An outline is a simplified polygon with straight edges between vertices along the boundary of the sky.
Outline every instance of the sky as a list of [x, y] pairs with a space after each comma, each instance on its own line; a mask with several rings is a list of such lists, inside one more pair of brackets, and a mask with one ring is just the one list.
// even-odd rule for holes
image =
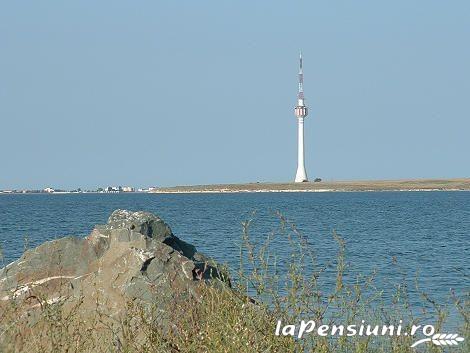
[[0, 189], [20, 188], [92, 188], [109, 185], [128, 185], [139, 187], [195, 184], [293, 181], [297, 160], [297, 123], [292, 111], [296, 101], [299, 49], [303, 52], [306, 102], [310, 109], [305, 124], [306, 167], [310, 179], [336, 180], [470, 177], [470, 2], [429, 0], [349, 1], [87, 1], [0, 1]]

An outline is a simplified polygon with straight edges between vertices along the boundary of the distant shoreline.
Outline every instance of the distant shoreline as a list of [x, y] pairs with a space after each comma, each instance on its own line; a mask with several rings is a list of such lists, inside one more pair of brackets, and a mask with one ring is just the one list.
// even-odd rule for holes
[[127, 192], [75, 191], [37, 192], [10, 192], [0, 191], [0, 195], [52, 195], [75, 194], [145, 194], [149, 193], [164, 194], [186, 194], [209, 193], [264, 193], [309, 192], [409, 192], [442, 191], [470, 191], [470, 178], [457, 178], [453, 179], [418, 179], [384, 180], [344, 181], [330, 181], [295, 183], [261, 183], [220, 184], [202, 185], [190, 185], [167, 187], [155, 187], [150, 190]]
[[377, 192], [395, 191], [397, 192], [418, 191], [470, 191], [470, 178], [461, 178], [457, 179], [417, 179], [395, 180], [344, 181], [331, 181], [296, 183], [258, 183], [201, 185], [164, 187], [154, 189], [148, 193], [162, 193], [166, 194], [175, 193], [252, 193], [256, 192], [263, 193], [288, 192]]

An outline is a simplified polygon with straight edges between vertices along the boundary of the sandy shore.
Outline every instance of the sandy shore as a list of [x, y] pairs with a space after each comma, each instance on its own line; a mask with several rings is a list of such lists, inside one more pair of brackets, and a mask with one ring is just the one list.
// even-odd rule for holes
[[369, 191], [453, 191], [470, 190], [470, 178], [461, 178], [457, 179], [421, 179], [399, 180], [382, 180], [360, 181], [331, 181], [296, 183], [256, 183], [234, 184], [221, 184], [184, 186], [164, 187], [155, 189], [150, 192], [155, 193], [223, 193], [246, 192], [336, 192]]

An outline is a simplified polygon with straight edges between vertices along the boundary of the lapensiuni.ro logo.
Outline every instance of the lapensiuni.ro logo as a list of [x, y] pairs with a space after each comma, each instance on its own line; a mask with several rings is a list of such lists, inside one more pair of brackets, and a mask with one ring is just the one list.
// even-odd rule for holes
[[363, 319], [359, 325], [352, 324], [350, 325], [321, 325], [317, 326], [313, 320], [306, 321], [302, 320], [299, 325], [289, 324], [283, 325], [280, 319], [276, 325], [275, 335], [292, 336], [297, 338], [301, 338], [306, 334], [312, 333], [322, 337], [331, 336], [399, 336], [410, 336], [414, 337], [423, 334], [425, 338], [416, 337], [416, 341], [410, 347], [415, 347], [421, 344], [428, 342], [438, 346], [456, 346], [465, 339], [455, 333], [436, 333], [433, 325], [412, 325], [409, 331], [403, 331], [402, 319], [398, 325], [367, 325]]

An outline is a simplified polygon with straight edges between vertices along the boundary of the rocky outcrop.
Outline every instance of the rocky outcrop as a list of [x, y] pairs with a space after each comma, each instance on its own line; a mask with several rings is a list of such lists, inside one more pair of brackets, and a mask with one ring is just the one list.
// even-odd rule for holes
[[195, 247], [176, 237], [164, 221], [151, 213], [116, 210], [110, 216], [107, 224], [98, 226], [85, 238], [67, 237], [45, 243], [34, 249], [26, 251], [21, 258], [0, 270], [0, 305], [14, 301], [25, 313], [42, 306], [46, 303], [69, 302], [80, 300], [83, 310], [96, 310], [97, 306], [111, 316], [117, 315], [125, 306], [129, 300], [146, 304], [163, 313], [174, 309], [180, 301], [198, 300], [198, 286], [202, 283], [228, 283], [226, 277], [217, 268], [215, 263], [197, 251]]

